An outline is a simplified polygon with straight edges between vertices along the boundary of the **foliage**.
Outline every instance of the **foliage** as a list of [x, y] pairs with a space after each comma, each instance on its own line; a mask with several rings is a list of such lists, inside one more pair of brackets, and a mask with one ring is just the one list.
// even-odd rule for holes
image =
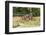
[[40, 8], [35, 8], [23, 7], [13, 7], [13, 16], [19, 15], [23, 15], [28, 14], [28, 16], [31, 12], [33, 16], [40, 16]]
[[40, 16], [40, 8], [32, 8], [32, 12], [33, 16]]

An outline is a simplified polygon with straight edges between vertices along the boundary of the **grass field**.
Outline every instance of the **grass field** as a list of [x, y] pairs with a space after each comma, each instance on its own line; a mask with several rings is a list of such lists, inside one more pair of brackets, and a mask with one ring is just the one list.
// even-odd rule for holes
[[27, 20], [29, 21], [25, 20], [20, 19], [22, 18], [17, 17], [13, 17], [13, 28], [20, 27], [35, 27], [40, 26], [40, 17], [32, 17], [32, 20]]

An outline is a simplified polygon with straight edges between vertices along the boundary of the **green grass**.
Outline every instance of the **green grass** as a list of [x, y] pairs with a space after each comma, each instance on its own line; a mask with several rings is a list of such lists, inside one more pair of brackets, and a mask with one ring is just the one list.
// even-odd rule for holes
[[20, 27], [18, 26], [23, 27], [35, 27], [40, 26], [40, 17], [33, 17], [32, 20], [22, 20], [18, 18], [14, 17], [13, 18], [13, 28]]

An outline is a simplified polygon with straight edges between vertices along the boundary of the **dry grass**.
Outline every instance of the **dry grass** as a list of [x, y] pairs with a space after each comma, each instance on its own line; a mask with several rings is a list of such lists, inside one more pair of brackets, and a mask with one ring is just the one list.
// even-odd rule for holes
[[32, 20], [27, 20], [29, 21], [25, 20], [21, 20], [23, 19], [20, 17], [13, 17], [13, 25], [14, 29], [16, 27], [22, 26], [20, 27], [35, 27], [40, 26], [40, 17], [33, 17]]

